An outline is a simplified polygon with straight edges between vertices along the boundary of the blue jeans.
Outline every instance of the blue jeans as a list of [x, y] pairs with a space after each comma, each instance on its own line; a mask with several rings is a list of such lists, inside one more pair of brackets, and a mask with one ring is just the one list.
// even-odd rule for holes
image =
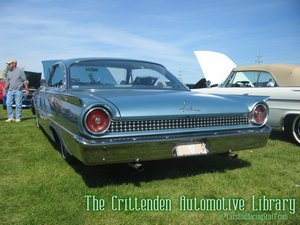
[[21, 119], [22, 113], [21, 115], [22, 106], [23, 92], [20, 90], [15, 90], [9, 89], [7, 93], [6, 94], [7, 115], [8, 118], [13, 118], [13, 107], [12, 109], [13, 102], [15, 102], [16, 108], [16, 119]]

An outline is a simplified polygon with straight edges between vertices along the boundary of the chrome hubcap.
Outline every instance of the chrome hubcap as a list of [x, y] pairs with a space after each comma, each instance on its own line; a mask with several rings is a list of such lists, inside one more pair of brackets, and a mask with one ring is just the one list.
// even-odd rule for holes
[[299, 117], [295, 125], [295, 127], [296, 134], [299, 138], [300, 136], [300, 119]]

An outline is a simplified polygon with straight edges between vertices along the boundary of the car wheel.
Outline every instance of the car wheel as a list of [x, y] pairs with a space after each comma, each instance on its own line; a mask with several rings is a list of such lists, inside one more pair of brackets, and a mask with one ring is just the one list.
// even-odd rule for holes
[[40, 128], [39, 119], [37, 114], [35, 118], [35, 123], [37, 128]]
[[62, 140], [60, 142], [60, 146], [61, 154], [64, 160], [68, 162], [69, 163], [74, 163], [75, 161], [75, 157], [70, 154], [64, 144]]
[[300, 145], [300, 115], [296, 115], [298, 116], [289, 117], [286, 122], [284, 127], [285, 131], [288, 135], [294, 141], [299, 145]]
[[292, 134], [294, 139], [297, 143], [298, 144], [300, 145], [300, 115], [298, 116], [296, 116], [293, 121], [292, 126]]

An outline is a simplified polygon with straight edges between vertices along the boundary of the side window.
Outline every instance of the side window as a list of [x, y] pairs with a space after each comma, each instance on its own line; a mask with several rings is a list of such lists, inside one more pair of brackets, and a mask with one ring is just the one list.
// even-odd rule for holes
[[64, 74], [62, 69], [60, 68], [62, 67], [57, 66], [55, 67], [54, 67], [50, 74], [47, 84], [50, 87], [60, 87], [64, 85]]
[[237, 71], [239, 72], [234, 72], [231, 77], [230, 80], [225, 83], [225, 87], [253, 87], [255, 86], [258, 75], [257, 72], [247, 71]]
[[261, 72], [259, 77], [258, 80], [257, 84], [259, 84], [256, 86], [261, 87], [272, 87], [276, 86], [276, 83], [271, 74], [267, 72]]

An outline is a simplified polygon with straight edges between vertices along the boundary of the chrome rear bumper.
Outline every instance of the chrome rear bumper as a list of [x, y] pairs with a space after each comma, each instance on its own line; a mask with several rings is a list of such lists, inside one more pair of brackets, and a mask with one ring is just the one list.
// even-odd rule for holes
[[64, 140], [68, 151], [85, 164], [90, 165], [110, 164], [117, 163], [135, 162], [153, 160], [165, 159], [177, 157], [173, 153], [174, 147], [181, 143], [188, 142], [201, 142], [205, 143], [208, 150], [208, 154], [224, 153], [230, 151], [235, 151], [265, 147], [271, 131], [270, 127], [266, 125], [260, 128], [254, 129], [221, 131], [217, 132], [202, 132], [182, 134], [158, 136], [132, 137], [108, 139], [90, 140], [77, 135], [72, 137], [68, 135], [64, 135]]

